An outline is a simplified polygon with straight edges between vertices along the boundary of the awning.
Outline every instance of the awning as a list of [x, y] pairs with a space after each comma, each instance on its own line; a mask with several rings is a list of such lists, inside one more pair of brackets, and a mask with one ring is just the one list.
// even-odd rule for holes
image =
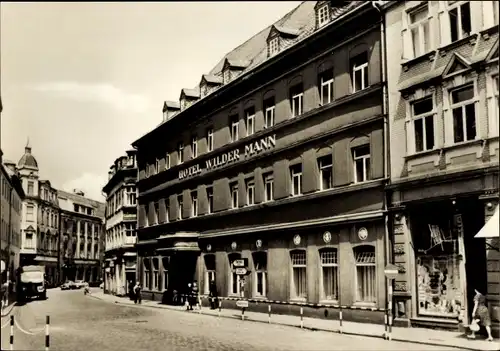
[[499, 221], [499, 206], [497, 206], [493, 215], [483, 227], [475, 236], [475, 238], [495, 238], [500, 236], [499, 232], [500, 228]]

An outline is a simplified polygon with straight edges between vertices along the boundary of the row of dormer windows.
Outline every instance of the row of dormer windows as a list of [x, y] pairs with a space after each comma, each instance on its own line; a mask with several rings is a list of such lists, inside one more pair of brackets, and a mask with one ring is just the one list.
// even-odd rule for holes
[[[371, 180], [370, 146], [367, 144], [358, 147], [352, 148], [353, 180], [354, 183], [362, 183]], [[245, 198], [241, 202], [239, 197], [243, 194], [239, 190], [240, 185], [238, 181], [229, 182], [230, 209], [235, 209], [246, 206], [251, 206], [256, 204], [256, 182], [255, 177], [250, 177], [245, 180], [244, 185], [244, 190]], [[333, 175], [333, 159], [332, 155], [317, 158], [317, 172], [318, 191], [324, 191], [334, 188]], [[294, 197], [303, 195], [303, 165], [300, 163], [289, 166], [289, 182], [290, 196]], [[274, 176], [273, 172], [267, 172], [262, 175], [263, 188], [261, 190], [263, 193], [261, 197], [263, 202], [269, 202], [274, 201]], [[193, 189], [190, 193], [190, 213], [188, 218], [199, 216], [199, 210], [198, 191]], [[214, 201], [213, 186], [207, 186], [205, 191], [207, 200], [206, 213], [210, 214], [214, 212]], [[183, 194], [177, 194], [175, 204], [177, 211], [177, 220], [185, 219], [184, 214], [184, 198]], [[154, 206], [154, 224], [160, 224], [160, 203], [155, 201]], [[170, 204], [167, 199], [165, 206], [166, 216], [162, 222], [165, 223], [170, 221]], [[149, 218], [148, 212], [145, 218]]]
[[[355, 56], [350, 59], [350, 72], [352, 91], [354, 93], [361, 91], [369, 87], [369, 61], [368, 52], [366, 51]], [[257, 132], [255, 123], [256, 113], [255, 106], [244, 109], [245, 127], [244, 133], [240, 133], [240, 114], [234, 114], [229, 116], [229, 124], [230, 138], [229, 142], [236, 142], [243, 136], [243, 138], [251, 136]], [[318, 81], [317, 86], [320, 99], [320, 104], [323, 106], [334, 102], [334, 76], [333, 67], [318, 74]], [[301, 82], [290, 87], [288, 97], [290, 112], [290, 118], [298, 117], [304, 113], [304, 87]], [[275, 125], [275, 119], [276, 104], [275, 97], [267, 97], [263, 102], [264, 122], [263, 129], [269, 128]], [[153, 171], [147, 164], [145, 169], [146, 177], [152, 176], [172, 167], [171, 155], [168, 152], [165, 158], [165, 166], [160, 168], [160, 158], [156, 159]], [[213, 127], [208, 127], [205, 133], [206, 149], [209, 153], [214, 150], [214, 131]], [[176, 150], [176, 155], [177, 165], [184, 163], [186, 159], [186, 150], [184, 142], [178, 142]], [[200, 151], [198, 145], [199, 137], [192, 134], [190, 147], [191, 153], [190, 158], [193, 159], [200, 155]]]

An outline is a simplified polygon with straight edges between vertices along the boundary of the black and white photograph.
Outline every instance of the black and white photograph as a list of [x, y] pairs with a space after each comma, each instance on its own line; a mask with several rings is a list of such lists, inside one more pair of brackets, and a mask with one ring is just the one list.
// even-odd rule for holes
[[467, 350], [492, 351], [500, 349], [500, 222], [499, 2], [495, 1], [253, 1], [45, 2], [2, 1], [0, 5], [0, 116], [1, 350], [107, 351], [394, 350]]

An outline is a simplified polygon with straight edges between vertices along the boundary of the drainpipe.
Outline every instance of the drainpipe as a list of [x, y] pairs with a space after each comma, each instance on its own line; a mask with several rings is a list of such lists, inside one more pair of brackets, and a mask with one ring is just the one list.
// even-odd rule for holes
[[[384, 160], [383, 164], [384, 172], [385, 185], [389, 184], [389, 138], [388, 109], [387, 64], [386, 37], [385, 39], [385, 20], [384, 11], [380, 8], [378, 3], [372, 1], [371, 4], [380, 14], [381, 21], [380, 25], [381, 43], [381, 71], [383, 86], [382, 95], [382, 104], [384, 120], [383, 125], [384, 147], [383, 145]], [[384, 200], [383, 209], [385, 213], [384, 220], [385, 240], [385, 264], [392, 263], [392, 259], [390, 243], [391, 243], [390, 239], [388, 207], [389, 199], [386, 192], [384, 192]], [[393, 282], [386, 279], [387, 294], [389, 285]], [[389, 296], [386, 294], [386, 305], [388, 305], [389, 300]]]
[[8, 284], [8, 289], [7, 294], [9, 294], [11, 290], [10, 278], [11, 264], [11, 251], [12, 229], [12, 208], [13, 198], [14, 186], [14, 182], [12, 182], [11, 187], [9, 187], [9, 221], [8, 230], [7, 235], [8, 233], [7, 248], [7, 253], [6, 272], [6, 276]]

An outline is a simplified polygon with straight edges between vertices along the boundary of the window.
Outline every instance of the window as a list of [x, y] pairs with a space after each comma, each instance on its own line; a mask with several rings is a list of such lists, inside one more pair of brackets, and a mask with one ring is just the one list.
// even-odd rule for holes
[[324, 5], [318, 9], [318, 27], [321, 27], [325, 25], [329, 22], [329, 9], [328, 5]]
[[452, 42], [468, 37], [471, 33], [471, 17], [470, 6], [469, 2], [465, 2], [465, 3], [453, 1], [448, 1], [448, 5], [454, 4], [449, 8], [451, 39]]
[[320, 98], [321, 104], [324, 105], [331, 103], [334, 99], [334, 87], [333, 83], [334, 83], [333, 69], [329, 69], [324, 72], [322, 72], [319, 76]]
[[168, 170], [170, 167], [170, 155], [167, 153], [165, 157], [165, 170]]
[[143, 280], [143, 285], [144, 289], [148, 290], [150, 289], [151, 275], [151, 263], [150, 258], [143, 258], [143, 269], [144, 267], [143, 273], [144, 271]]
[[290, 167], [291, 181], [291, 186], [292, 184], [291, 190], [292, 196], [297, 196], [302, 194], [302, 167], [301, 163]]
[[211, 187], [207, 187], [206, 190], [207, 195], [208, 209], [208, 214], [213, 213], [213, 188]]
[[272, 97], [267, 99], [264, 102], [264, 120], [265, 118], [264, 124], [264, 128], [268, 128], [272, 127], [275, 123], [275, 99], [276, 98]]
[[467, 84], [469, 85], [451, 91], [451, 105], [453, 118], [454, 142], [457, 143], [476, 139], [476, 116], [474, 96], [474, 88], [473, 84]]
[[292, 117], [300, 116], [303, 112], [303, 88], [302, 84], [298, 84], [296, 85], [290, 89], [290, 97], [291, 111]]
[[154, 204], [155, 217], [157, 225], [158, 224], [160, 223], [160, 218], [159, 213], [160, 215], [159, 208], [159, 204], [160, 203], [156, 202]]
[[333, 172], [332, 157], [330, 154], [329, 156], [325, 156], [318, 159], [318, 163], [320, 179], [320, 190], [325, 190], [329, 189], [333, 187]]
[[279, 51], [279, 38], [275, 37], [276, 38], [271, 39], [268, 44], [269, 48], [269, 56], [272, 56], [278, 53]]
[[236, 114], [236, 116], [232, 116], [230, 119], [231, 127], [231, 141], [234, 142], [238, 140], [239, 138], [239, 118]]
[[196, 217], [198, 214], [198, 202], [197, 193], [198, 192], [194, 191], [192, 192], [191, 193], [191, 215], [192, 217]]
[[255, 203], [255, 183], [254, 179], [250, 179], [246, 181], [246, 201], [247, 205], [254, 205]]
[[170, 217], [170, 210], [168, 202], [168, 198], [165, 202], [165, 223], [168, 223], [170, 220], [169, 215]]
[[253, 253], [253, 258], [255, 270], [254, 296], [259, 297], [267, 297], [267, 253], [262, 251]]
[[35, 221], [34, 220], [34, 206], [32, 205], [27, 205], [26, 210], [26, 221], [31, 222]]
[[499, 123], [499, 116], [500, 112], [499, 107], [499, 76], [498, 74], [492, 77], [493, 85], [494, 105], [494, 109], [493, 113], [497, 114], [496, 115], [496, 125], [498, 129]]
[[214, 149], [214, 130], [211, 128], [207, 130], [207, 148], [208, 152], [213, 151]]
[[354, 168], [354, 174], [355, 178], [353, 182], [358, 183], [370, 180], [370, 149], [369, 145], [364, 145], [353, 150]]
[[246, 135], [249, 136], [254, 134], [255, 132], [255, 110], [254, 108], [250, 108], [245, 111], [246, 113]]
[[159, 259], [157, 258], [153, 258], [152, 261], [153, 274], [152, 275], [153, 279], [152, 286], [152, 290], [159, 290]]
[[205, 273], [204, 292], [207, 296], [210, 292], [210, 284], [212, 281], [215, 282], [216, 270], [215, 259], [215, 255], [211, 254], [206, 254], [205, 256], [204, 254], [205, 268]]
[[233, 253], [228, 255], [229, 262], [230, 268], [230, 294], [235, 295], [239, 295], [240, 293], [240, 276], [236, 274], [235, 269], [233, 265], [234, 260], [239, 259], [241, 259], [241, 255], [238, 253]]
[[274, 177], [272, 173], [272, 172], [263, 175], [264, 183], [265, 194], [264, 195], [264, 200], [265, 202], [272, 201], [274, 198]]
[[432, 96], [421, 100], [417, 101], [412, 104], [413, 119], [415, 138], [415, 151], [418, 152], [434, 149], [434, 110]]
[[321, 296], [322, 300], [331, 301], [338, 301], [338, 276], [339, 272], [338, 267], [338, 258], [336, 249], [324, 249], [320, 251], [321, 272], [322, 276], [321, 284], [322, 284]]
[[177, 149], [178, 157], [178, 164], [182, 164], [184, 161], [184, 146], [182, 142], [181, 141], [178, 145], [178, 151]]
[[306, 252], [301, 250], [297, 251], [291, 252], [292, 276], [292, 288], [291, 290], [293, 299], [306, 299], [307, 295], [307, 287], [306, 264]]
[[193, 159], [197, 157], [198, 156], [197, 141], [197, 137], [195, 136], [192, 137], [191, 145], [191, 149], [192, 157]]
[[235, 182], [230, 184], [231, 200], [231, 208], [235, 209], [238, 208], [238, 186], [237, 182]]
[[375, 256], [375, 248], [372, 246], [361, 246], [354, 249], [356, 268], [356, 277], [355, 281], [356, 285], [356, 300], [359, 302], [368, 302], [372, 303], [376, 302], [376, 279]]
[[168, 289], [169, 285], [169, 277], [168, 273], [169, 269], [169, 256], [166, 256], [162, 257], [163, 274], [162, 279], [162, 289], [163, 291]]
[[368, 52], [364, 52], [356, 56], [351, 59], [352, 83], [353, 93], [362, 90], [366, 89], [368, 86]]
[[135, 206], [136, 204], [136, 191], [134, 187], [127, 187], [127, 201], [129, 205]]
[[428, 7], [428, 3], [425, 3], [424, 5], [409, 13], [409, 28], [411, 32], [412, 43], [413, 49], [413, 57], [417, 57], [422, 55], [430, 51], [430, 31], [428, 15], [429, 15]]
[[34, 245], [33, 237], [33, 233], [31, 232], [26, 232], [25, 235], [25, 241], [24, 248], [31, 249], [35, 248]]
[[30, 195], [34, 195], [34, 182], [32, 181], [28, 181], [27, 188], [27, 194]]
[[177, 196], [178, 214], [178, 219], [182, 219], [183, 217], [183, 196], [182, 194]]

